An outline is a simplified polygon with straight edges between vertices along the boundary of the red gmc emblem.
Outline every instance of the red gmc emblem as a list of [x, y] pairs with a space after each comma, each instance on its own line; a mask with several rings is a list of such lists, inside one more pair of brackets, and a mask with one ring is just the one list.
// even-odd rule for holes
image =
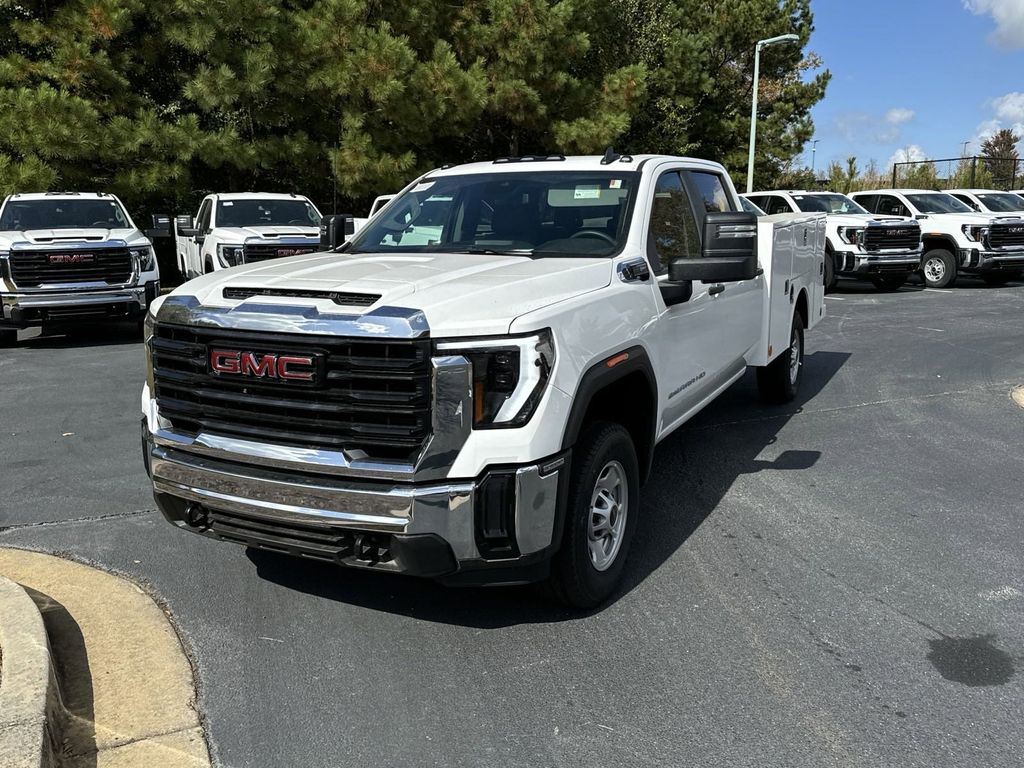
[[293, 381], [312, 382], [316, 374], [316, 359], [310, 355], [293, 355], [263, 354], [245, 351], [211, 349], [209, 358], [211, 371], [220, 374]]
[[94, 261], [94, 254], [74, 253], [76, 254], [50, 254], [48, 260], [49, 264], [69, 264], [90, 262]]
[[310, 253], [314, 252], [314, 248], [279, 248], [276, 254], [280, 257], [285, 257]]

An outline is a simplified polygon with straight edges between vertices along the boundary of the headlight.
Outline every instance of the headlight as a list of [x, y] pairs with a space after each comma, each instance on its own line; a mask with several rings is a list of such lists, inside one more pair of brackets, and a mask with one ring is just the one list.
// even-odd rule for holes
[[244, 247], [239, 245], [217, 245], [217, 251], [219, 259], [223, 267], [229, 267], [236, 266], [243, 263], [243, 251]]
[[466, 357], [472, 364], [473, 396], [473, 426], [478, 429], [519, 427], [528, 422], [537, 408], [551, 374], [555, 359], [555, 352], [550, 332], [546, 330], [528, 336], [495, 338], [437, 343], [436, 348], [438, 352]]
[[967, 239], [976, 242], [980, 242], [988, 235], [989, 227], [980, 225], [963, 225], [962, 230]]
[[147, 272], [152, 271], [155, 267], [155, 256], [154, 249], [150, 246], [136, 248], [130, 249], [130, 255], [138, 260], [140, 267], [140, 272]]
[[843, 241], [850, 244], [857, 245], [861, 244], [863, 237], [864, 228], [860, 227], [840, 227], [838, 230], [838, 234]]

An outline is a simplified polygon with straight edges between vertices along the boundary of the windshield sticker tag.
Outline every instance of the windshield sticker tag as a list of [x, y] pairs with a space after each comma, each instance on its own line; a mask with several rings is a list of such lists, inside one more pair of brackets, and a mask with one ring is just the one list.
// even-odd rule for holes
[[222, 201], [222, 205], [226, 207], [230, 207], [233, 206], [233, 201]]
[[585, 199], [599, 199], [601, 195], [601, 190], [599, 185], [588, 185], [584, 186], [577, 186], [574, 190], [574, 199], [578, 200]]
[[620, 189], [622, 184], [622, 179], [612, 179], [609, 183], [609, 189]]
[[431, 181], [422, 182], [415, 187], [410, 191], [413, 193], [417, 193], [424, 192], [428, 190], [434, 186], [435, 182]]

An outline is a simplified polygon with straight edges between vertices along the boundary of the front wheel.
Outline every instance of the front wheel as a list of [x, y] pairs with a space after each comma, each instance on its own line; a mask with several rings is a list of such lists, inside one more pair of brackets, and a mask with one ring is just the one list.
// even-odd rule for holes
[[561, 545], [553, 559], [548, 586], [556, 598], [567, 605], [579, 608], [589, 608], [599, 605], [611, 595], [620, 582], [636, 522], [639, 505], [639, 468], [635, 448], [629, 433], [623, 426], [609, 422], [596, 422], [586, 429], [574, 449], [567, 510]]
[[877, 289], [884, 291], [896, 291], [904, 285], [907, 279], [907, 275], [886, 275], [888, 276], [875, 277], [870, 280]]
[[953, 284], [957, 276], [957, 267], [953, 253], [943, 249], [938, 249], [927, 252], [922, 267], [922, 273], [926, 287], [937, 288], [944, 288]]
[[804, 357], [804, 322], [800, 312], [795, 312], [793, 316], [790, 344], [786, 350], [766, 366], [757, 368], [757, 382], [760, 395], [765, 402], [776, 404], [791, 402], [798, 393], [802, 376]]
[[836, 287], [837, 281], [835, 266], [834, 256], [831, 251], [826, 251], [824, 261], [824, 289], [825, 293], [829, 293]]

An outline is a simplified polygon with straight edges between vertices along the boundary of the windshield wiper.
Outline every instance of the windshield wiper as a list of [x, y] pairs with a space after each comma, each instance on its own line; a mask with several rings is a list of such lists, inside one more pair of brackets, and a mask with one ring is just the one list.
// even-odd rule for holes
[[533, 249], [497, 249], [481, 247], [469, 247], [471, 248], [444, 249], [451, 253], [481, 255], [501, 255], [524, 256], [529, 256], [533, 254]]

